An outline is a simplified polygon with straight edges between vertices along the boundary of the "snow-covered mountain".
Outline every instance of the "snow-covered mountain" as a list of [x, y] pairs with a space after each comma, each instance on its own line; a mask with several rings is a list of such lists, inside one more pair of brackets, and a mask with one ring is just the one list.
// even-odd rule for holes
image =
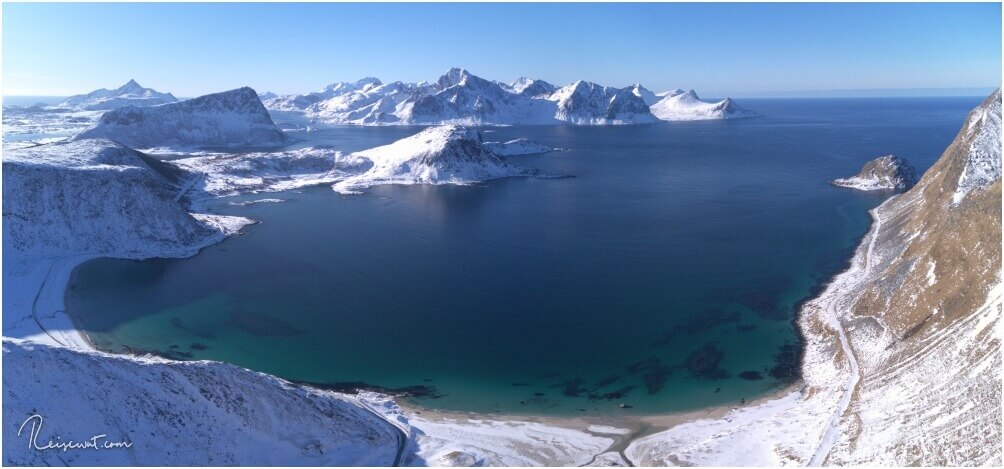
[[178, 147], [186, 148], [193, 147], [271, 146], [285, 143], [288, 136], [275, 126], [269, 114], [253, 89], [246, 87], [229, 91], [207, 95], [180, 102], [150, 107], [125, 107], [106, 112], [93, 127], [77, 135], [73, 139], [108, 138], [133, 148]]
[[660, 97], [655, 93], [649, 90], [640, 84], [636, 84], [628, 88], [637, 97], [641, 98], [646, 105], [651, 106], [660, 100]]
[[579, 81], [553, 92], [547, 99], [555, 102], [557, 106], [556, 118], [561, 121], [579, 125], [635, 124], [657, 122], [642, 98], [634, 94], [631, 89], [625, 89], [606, 87], [589, 82]]
[[515, 94], [532, 98], [545, 98], [558, 89], [558, 87], [545, 81], [536, 79], [530, 79], [525, 77], [521, 77], [506, 86], [509, 91]]
[[89, 111], [114, 109], [126, 106], [144, 107], [175, 102], [179, 101], [170, 93], [161, 93], [149, 88], [144, 88], [134, 80], [130, 81], [118, 88], [112, 90], [100, 89], [86, 94], [71, 96], [55, 107]]
[[917, 178], [915, 170], [905, 159], [894, 155], [886, 155], [872, 160], [866, 163], [858, 174], [849, 178], [840, 178], [832, 181], [833, 185], [867, 191], [876, 190], [894, 190], [907, 189], [916, 183]]
[[665, 93], [661, 100], [650, 106], [652, 114], [662, 120], [672, 121], [709, 120], [746, 118], [757, 117], [757, 113], [740, 107], [734, 103], [730, 97], [718, 102], [710, 102], [702, 101], [693, 89], [680, 94], [675, 91]]
[[[582, 81], [560, 88], [542, 80], [520, 78], [509, 84], [487, 80], [460, 68], [453, 68], [432, 84], [395, 82], [385, 85], [373, 77], [350, 83], [336, 83], [320, 91], [303, 95], [280, 96], [265, 101], [266, 108], [275, 110], [303, 112], [306, 117], [328, 124], [382, 125], [397, 124], [437, 125], [442, 124], [477, 125], [553, 125], [557, 124], [596, 125], [653, 123], [659, 121], [647, 107], [660, 101], [659, 96], [640, 85], [623, 88], [615, 88]], [[676, 110], [668, 120], [682, 120], [748, 117], [756, 114], [741, 110], [728, 100], [721, 103], [691, 103]], [[706, 109], [698, 104], [720, 109]], [[671, 92], [664, 96], [676, 95]]]
[[375, 78], [367, 77], [354, 82], [340, 82], [329, 85], [321, 90], [303, 95], [294, 95], [276, 96], [272, 93], [268, 98], [262, 97], [265, 105], [268, 109], [287, 111], [304, 111], [311, 106], [322, 101], [347, 93], [354, 91], [363, 91], [381, 85], [381, 81]]
[[459, 126], [449, 125], [428, 128], [417, 134], [384, 146], [353, 153], [355, 157], [369, 160], [373, 165], [364, 172], [347, 178], [332, 186], [337, 192], [352, 193], [374, 185], [385, 184], [464, 184], [506, 177], [533, 175], [532, 170], [513, 166], [485, 147], [480, 134], [475, 130]]

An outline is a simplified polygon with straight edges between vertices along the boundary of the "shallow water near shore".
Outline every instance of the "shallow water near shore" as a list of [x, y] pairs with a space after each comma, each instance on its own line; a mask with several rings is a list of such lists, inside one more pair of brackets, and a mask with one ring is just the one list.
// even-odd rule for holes
[[[291, 379], [339, 389], [380, 388], [414, 394], [416, 405], [447, 410], [549, 415], [677, 412], [736, 402], [761, 396], [797, 378], [798, 337], [793, 324], [796, 305], [844, 266], [870, 222], [867, 212], [889, 195], [831, 187], [826, 181], [855, 174], [865, 161], [884, 154], [900, 154], [924, 172], [951, 140], [977, 98], [925, 99], [750, 100], [742, 103], [767, 117], [731, 122], [700, 122], [618, 127], [516, 127], [483, 129], [485, 140], [531, 139], [570, 151], [510, 158], [512, 163], [574, 178], [557, 179], [515, 178], [468, 186], [380, 186], [357, 196], [342, 196], [326, 186], [216, 201], [211, 210], [261, 220], [242, 234], [188, 259], [134, 261], [98, 259], [78, 267], [67, 291], [67, 308], [98, 347], [114, 352], [152, 352], [173, 358], [221, 360]], [[323, 144], [350, 151], [384, 144], [417, 132], [419, 128], [343, 128], [295, 133], [302, 145]], [[284, 203], [229, 205], [263, 198], [285, 199]]]

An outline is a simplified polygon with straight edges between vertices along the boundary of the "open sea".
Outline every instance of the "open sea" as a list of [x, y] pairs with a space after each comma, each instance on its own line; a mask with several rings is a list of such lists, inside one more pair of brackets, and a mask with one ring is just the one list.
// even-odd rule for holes
[[[137, 261], [98, 259], [78, 267], [67, 292], [68, 310], [99, 347], [111, 351], [153, 352], [174, 358], [218, 360], [333, 389], [374, 388], [410, 394], [412, 403], [429, 408], [514, 414], [587, 415], [684, 411], [753, 399], [796, 380], [801, 346], [794, 322], [797, 306], [844, 267], [871, 222], [867, 212], [890, 195], [833, 187], [826, 181], [855, 174], [866, 161], [888, 153], [902, 156], [924, 172], [962, 127], [965, 114], [983, 98], [751, 99], [739, 102], [765, 117], [745, 120], [606, 127], [483, 127], [485, 140], [530, 139], [568, 151], [509, 158], [512, 163], [569, 179], [514, 178], [467, 186], [379, 186], [353, 196], [338, 195], [326, 187], [223, 199], [212, 210], [261, 220], [239, 235], [187, 259]], [[306, 145], [329, 145], [349, 152], [384, 144], [420, 131], [419, 127], [342, 127], [294, 134]], [[229, 202], [281, 197], [284, 202], [231, 206]]]

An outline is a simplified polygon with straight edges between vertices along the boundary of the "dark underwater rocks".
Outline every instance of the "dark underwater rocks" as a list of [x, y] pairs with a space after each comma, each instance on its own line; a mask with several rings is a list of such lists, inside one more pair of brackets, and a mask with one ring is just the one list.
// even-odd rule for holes
[[384, 387], [356, 381], [346, 382], [323, 383], [304, 381], [292, 380], [293, 382], [304, 385], [320, 389], [343, 393], [354, 394], [363, 391], [373, 391], [397, 397], [410, 398], [421, 398], [436, 399], [446, 396], [446, 394], [439, 393], [435, 386], [421, 385], [412, 385], [403, 387], [395, 388]]
[[762, 373], [755, 371], [751, 371], [747, 370], [749, 371], [744, 371], [740, 373], [740, 378], [747, 380], [762, 380], [763, 378]]
[[267, 314], [251, 311], [232, 311], [230, 315], [230, 324], [252, 335], [264, 337], [289, 337], [304, 333], [285, 321], [273, 317]]
[[634, 363], [628, 366], [628, 371], [633, 374], [641, 373], [641, 378], [646, 387], [649, 394], [655, 394], [662, 390], [668, 378], [672, 373], [673, 367], [664, 364], [662, 360], [656, 357], [651, 357], [646, 360]]
[[724, 352], [719, 349], [712, 343], [707, 343], [705, 346], [691, 353], [685, 361], [685, 365], [692, 375], [698, 378], [714, 380], [728, 378], [730, 374], [725, 370], [720, 368], [720, 364], [724, 358]]
[[723, 310], [712, 308], [690, 316], [687, 320], [666, 332], [663, 336], [654, 343], [654, 345], [666, 345], [670, 344], [673, 338], [678, 335], [689, 335], [702, 333], [720, 325], [727, 323], [738, 322], [742, 319], [739, 312], [727, 312]]

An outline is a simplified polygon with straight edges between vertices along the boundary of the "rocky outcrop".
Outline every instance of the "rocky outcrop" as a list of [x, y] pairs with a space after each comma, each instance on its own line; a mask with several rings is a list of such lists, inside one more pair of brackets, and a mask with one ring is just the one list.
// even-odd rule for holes
[[901, 190], [911, 188], [916, 182], [917, 178], [915, 170], [905, 159], [892, 155], [887, 155], [872, 160], [866, 163], [858, 174], [849, 178], [836, 179], [832, 181], [833, 185], [866, 191], [879, 190]]
[[372, 162], [365, 172], [349, 177], [333, 186], [338, 192], [353, 192], [378, 184], [463, 184], [506, 177], [532, 175], [532, 170], [516, 167], [506, 162], [485, 146], [480, 134], [475, 130], [459, 126], [448, 125], [429, 128], [415, 135], [384, 146], [353, 153], [353, 157]]

